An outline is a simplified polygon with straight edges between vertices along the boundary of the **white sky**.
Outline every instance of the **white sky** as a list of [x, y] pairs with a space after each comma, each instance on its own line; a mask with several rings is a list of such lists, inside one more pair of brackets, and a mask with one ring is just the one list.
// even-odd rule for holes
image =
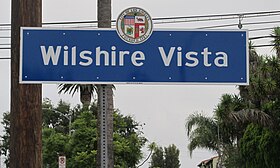
[[[221, 95], [225, 93], [238, 93], [236, 86], [213, 86], [184, 85], [166, 86], [124, 85], [117, 85], [115, 93], [115, 108], [118, 108], [124, 114], [128, 114], [134, 116], [135, 120], [145, 124], [144, 129], [145, 136], [151, 141], [155, 141], [158, 145], [167, 146], [174, 143], [180, 150], [180, 161], [183, 168], [194, 168], [200, 161], [215, 155], [204, 150], [198, 150], [193, 153], [193, 157], [191, 159], [187, 148], [188, 142], [184, 126], [187, 116], [196, 111], [205, 113], [207, 115], [212, 115], [213, 110], [218, 103]], [[155, 0], [112, 0], [112, 19], [115, 19], [122, 10], [128, 7], [135, 6], [141, 7], [148, 11], [152, 17], [185, 16], [218, 14], [268, 11], [279, 10], [280, 0], [236, 0], [232, 1], [218, 0], [207, 1], [199, 0], [175, 0], [171, 1]], [[89, 0], [43, 0], [43, 22], [68, 21], [76, 21], [97, 20], [96, 13], [97, 1]], [[0, 60], [0, 116], [5, 111], [9, 111], [10, 95], [10, 60]], [[194, 28], [214, 25], [238, 23], [238, 19], [226, 21], [186, 23], [154, 25], [156, 27], [183, 28]], [[55, 102], [62, 98], [67, 101], [75, 104], [79, 103], [77, 95], [73, 98], [66, 95], [57, 96], [57, 92], [56, 85], [43, 85], [43, 96], [49, 98]], [[0, 24], [5, 23], [10, 23], [10, 0], [0, 0]], [[272, 17], [263, 17], [255, 20], [244, 18], [242, 22], [280, 21], [279, 16]], [[280, 22], [277, 24], [271, 24], [247, 26], [242, 27], [247, 29], [280, 26]], [[250, 37], [265, 35], [269, 35], [270, 31], [259, 31], [255, 32], [250, 32]], [[258, 49], [261, 54], [271, 54], [270, 48]], [[0, 57], [10, 56], [9, 51], [0, 50]], [[257, 44], [268, 44], [269, 41], [260, 40], [254, 42]], [[0, 36], [9, 36], [8, 32], [0, 31]], [[9, 43], [9, 41], [0, 39], [0, 43]], [[142, 167], [147, 168], [149, 164], [146, 164]], [[230, 27], [230, 29], [237, 29], [237, 27]]]

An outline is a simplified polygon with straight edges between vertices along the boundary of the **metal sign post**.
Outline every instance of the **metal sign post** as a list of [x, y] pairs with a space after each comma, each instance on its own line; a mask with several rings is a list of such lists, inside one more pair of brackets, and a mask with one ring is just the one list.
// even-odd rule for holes
[[113, 98], [112, 85], [98, 85], [98, 98], [99, 102], [98, 107], [99, 105], [99, 111], [98, 113], [100, 121], [99, 124], [100, 124], [99, 128], [99, 132], [100, 138], [98, 142], [101, 149], [98, 149], [98, 152], [100, 152], [100, 158], [97, 159], [101, 161], [99, 164], [101, 168], [110, 168], [114, 166], [109, 163], [110, 160], [113, 160], [112, 152], [108, 152], [113, 150], [113, 139], [108, 137], [108, 136], [112, 130], [107, 126], [113, 124], [112, 122], [113, 114]]
[[107, 157], [108, 159], [108, 147], [107, 145], [108, 141], [107, 136], [108, 132], [107, 125], [107, 120], [106, 120], [108, 104], [106, 97], [106, 92], [107, 88], [106, 85], [101, 85], [98, 87], [102, 87], [98, 90], [102, 92], [98, 93], [100, 94], [100, 99], [99, 97], [100, 105], [100, 110], [101, 114], [100, 118], [101, 120], [100, 131], [101, 149], [101, 168], [107, 168], [108, 166]]

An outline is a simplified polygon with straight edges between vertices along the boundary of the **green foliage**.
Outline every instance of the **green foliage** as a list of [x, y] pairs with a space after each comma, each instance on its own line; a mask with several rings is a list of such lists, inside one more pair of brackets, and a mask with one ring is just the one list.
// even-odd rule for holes
[[43, 117], [43, 128], [51, 128], [55, 129], [58, 132], [63, 133], [65, 134], [69, 132], [69, 120], [72, 114], [73, 114], [73, 110], [70, 109], [70, 104], [62, 101], [62, 100], [59, 101], [57, 106], [55, 108], [50, 99], [45, 98], [43, 101], [42, 105]]
[[239, 149], [237, 145], [233, 146], [231, 146], [227, 147], [227, 152], [223, 154], [226, 154], [226, 159], [225, 157], [222, 163], [226, 168], [245, 168], [244, 162], [244, 158], [243, 158]]
[[151, 163], [150, 168], [164, 168], [164, 152], [162, 147], [156, 147], [153, 154], [152, 153], [151, 159]]
[[253, 125], [248, 126], [248, 127], [243, 137], [240, 142], [241, 147], [240, 148], [242, 155], [246, 161], [246, 167], [253, 168], [254, 166], [261, 167], [265, 167], [265, 163], [262, 156], [259, 146], [259, 142], [261, 138], [262, 130], [262, 128], [258, 126], [256, 126], [252, 124]]
[[280, 27], [275, 27], [272, 32], [271, 36], [272, 36], [275, 38], [270, 42], [274, 45], [273, 50], [277, 51], [276, 52], [276, 54], [279, 59], [280, 55]]
[[[96, 163], [97, 145], [97, 136], [96, 138], [97, 130], [97, 122], [96, 118], [97, 110], [97, 104], [92, 104], [89, 109], [87, 108], [83, 108], [79, 105], [73, 108], [70, 108], [70, 104], [60, 101], [55, 107], [49, 99], [44, 99], [42, 104], [43, 110], [43, 135], [42, 139], [43, 147], [43, 167], [49, 168], [58, 167], [58, 156], [65, 155], [67, 159], [67, 168], [90, 168], [95, 167]], [[129, 167], [134, 168], [142, 158], [142, 154], [141, 149], [147, 141], [141, 130], [141, 125], [134, 120], [131, 116], [125, 116], [116, 111], [114, 114], [114, 155], [115, 163], [114, 167], [118, 168]], [[1, 137], [4, 143], [1, 146], [1, 150], [2, 154], [8, 157], [9, 153], [9, 140], [10, 134], [9, 130], [10, 126], [9, 112], [3, 114], [3, 121], [1, 122], [4, 126], [5, 130], [5, 134]], [[8, 168], [9, 159], [6, 159], [6, 165]]]
[[68, 167], [82, 167], [80, 168], [94, 167], [96, 160], [95, 161], [97, 145], [96, 144], [97, 137], [96, 136], [96, 120], [94, 115], [89, 111], [83, 111], [78, 117], [72, 124], [71, 128], [73, 131], [70, 141], [68, 143], [69, 149], [71, 149], [71, 151], [69, 151], [69, 155], [70, 155], [68, 163]]
[[164, 149], [161, 147], [155, 147], [154, 151], [151, 158], [151, 163], [150, 168], [178, 168], [180, 167], [179, 154], [180, 152], [174, 144], [164, 147]]
[[114, 113], [114, 132], [113, 136], [114, 140], [113, 142], [114, 144], [115, 166], [124, 167], [130, 167], [132, 168], [136, 166], [142, 158], [142, 153], [140, 149], [144, 146], [147, 141], [147, 139], [141, 136], [142, 133], [139, 128], [142, 125], [140, 125], [136, 122], [135, 122], [131, 116], [124, 116], [118, 112]]
[[165, 155], [165, 167], [168, 168], [178, 168], [180, 167], [179, 154], [180, 152], [174, 144], [170, 145], [168, 147], [164, 147]]
[[218, 126], [216, 120], [210, 117], [206, 117], [201, 114], [193, 114], [188, 117], [186, 124], [187, 134], [190, 140], [190, 144], [189, 142], [188, 147], [191, 156], [194, 149], [199, 148], [208, 148], [206, 149], [217, 151], [218, 149], [217, 145], [218, 141], [218, 136], [217, 138], [218, 132]]
[[4, 130], [4, 134], [5, 135], [1, 136], [1, 139], [2, 143], [0, 144], [1, 150], [1, 155], [3, 155], [7, 157], [7, 158], [4, 162], [7, 168], [8, 166], [9, 168], [9, 161], [10, 157], [9, 153], [10, 141], [10, 113], [8, 112], [4, 112], [3, 115], [3, 120], [1, 122], [2, 126], [3, 124]]
[[58, 157], [58, 156], [67, 154], [65, 152], [67, 151], [66, 146], [69, 140], [69, 137], [61, 133], [56, 132], [54, 129], [48, 128], [44, 128], [43, 131], [43, 140], [42, 138], [43, 144], [43, 163], [44, 167], [58, 167], [58, 161], [57, 163]]
[[227, 155], [226, 153], [228, 148], [235, 146], [238, 139], [242, 137], [244, 126], [246, 129], [246, 123], [242, 120], [246, 115], [251, 114], [251, 116], [255, 113], [251, 111], [241, 111], [242, 108], [246, 107], [242, 99], [236, 95], [232, 95], [226, 94], [221, 97], [221, 100], [214, 111], [214, 117], [207, 117], [201, 114], [196, 113], [189, 116], [186, 121], [186, 126], [187, 134], [190, 140], [188, 147], [190, 154], [197, 148], [204, 148], [209, 150], [216, 151], [221, 158], [222, 154], [221, 151], [224, 151], [223, 156]]
[[240, 148], [242, 156], [246, 161], [246, 167], [251, 168], [261, 168], [265, 167], [270, 168], [279, 167], [280, 165], [279, 161], [280, 159], [279, 150], [280, 152], [280, 133], [279, 131], [275, 131], [252, 124], [248, 126], [244, 135], [240, 142]]
[[273, 38], [272, 43], [276, 52], [276, 56], [264, 57], [259, 56], [255, 56], [254, 63], [254, 68], [250, 68], [250, 85], [241, 89], [244, 98], [247, 103], [261, 111], [267, 114], [270, 118], [270, 122], [264, 125], [262, 124], [251, 124], [246, 128], [243, 136], [240, 141], [239, 147], [241, 156], [242, 156], [245, 166], [251, 168], [266, 167], [270, 168], [275, 167], [280, 167], [279, 163], [280, 155], [280, 151], [279, 146], [280, 140], [279, 136], [280, 136], [279, 128], [280, 124], [280, 103], [279, 99], [280, 95], [280, 72], [279, 39], [279, 26], [273, 30], [272, 34]]
[[96, 159], [95, 161], [96, 157], [96, 153], [97, 154], [96, 150], [94, 150], [88, 153], [89, 152], [82, 152], [78, 153], [73, 157], [72, 157], [70, 161], [71, 161], [68, 165], [68, 167], [79, 168], [90, 168], [95, 167]]

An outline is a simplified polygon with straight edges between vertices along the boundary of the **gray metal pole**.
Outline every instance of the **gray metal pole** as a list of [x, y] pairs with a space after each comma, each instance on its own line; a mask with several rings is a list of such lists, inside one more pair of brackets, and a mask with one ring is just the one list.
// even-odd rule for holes
[[98, 95], [99, 105], [98, 103], [99, 109], [98, 115], [99, 123], [98, 121], [99, 127], [99, 135], [97, 157], [97, 167], [100, 168], [112, 168], [114, 167], [113, 148], [113, 118], [113, 96], [112, 85], [98, 85]]
[[[98, 122], [98, 138], [97, 159], [97, 167], [100, 168], [113, 168], [114, 166], [113, 147], [113, 93], [112, 89], [113, 85], [97, 85], [98, 91], [98, 99], [99, 105], [98, 118], [97, 116]], [[110, 28], [111, 26], [111, 0], [98, 0], [97, 4], [98, 6], [98, 27], [101, 28]]]
[[99, 98], [100, 103], [101, 111], [100, 109], [101, 114], [100, 119], [101, 123], [100, 128], [101, 132], [100, 130], [101, 149], [101, 168], [107, 168], [108, 166], [108, 144], [107, 146], [108, 141], [107, 136], [108, 132], [107, 121], [107, 111], [108, 105], [106, 91], [106, 85], [101, 85], [99, 90], [100, 92], [100, 100]]

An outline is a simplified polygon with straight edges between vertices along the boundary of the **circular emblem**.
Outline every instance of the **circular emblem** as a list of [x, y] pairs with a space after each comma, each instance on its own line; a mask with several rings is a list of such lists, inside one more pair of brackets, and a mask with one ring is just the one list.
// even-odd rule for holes
[[117, 32], [121, 39], [130, 44], [138, 44], [142, 43], [148, 39], [152, 33], [153, 29], [152, 19], [148, 13], [144, 10], [140, 8], [136, 7], [132, 7], [123, 11], [118, 17], [116, 23]]

